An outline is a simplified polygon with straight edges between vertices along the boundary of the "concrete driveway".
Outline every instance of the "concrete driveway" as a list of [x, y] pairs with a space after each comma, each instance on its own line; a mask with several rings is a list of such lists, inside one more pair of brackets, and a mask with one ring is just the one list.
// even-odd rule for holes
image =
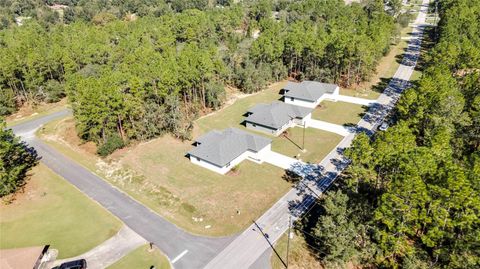
[[269, 151], [267, 154], [266, 152], [263, 158], [263, 161], [283, 169], [288, 169], [292, 168], [295, 164], [302, 163], [303, 165], [303, 162], [299, 161], [299, 160], [273, 151]]
[[95, 269], [100, 269], [108, 267], [135, 249], [147, 243], [145, 239], [126, 226], [124, 226], [116, 235], [96, 247], [89, 251], [79, 256], [61, 260], [56, 260], [52, 266], [58, 266], [65, 262], [81, 259], [87, 259], [88, 268]]
[[376, 100], [367, 99], [355, 97], [347, 96], [343, 95], [339, 95], [334, 97], [337, 101], [339, 101], [357, 104], [367, 106], [369, 106], [376, 102]]
[[306, 122], [306, 126], [309, 127], [335, 133], [340, 135], [343, 136], [347, 136], [348, 134], [353, 132], [348, 129], [348, 128], [341, 125], [329, 123], [328, 122], [312, 119], [308, 119]]
[[129, 228], [149, 242], [153, 242], [169, 259], [176, 269], [202, 268], [222, 249], [237, 235], [222, 237], [206, 237], [191, 234], [183, 230], [154, 212], [119, 189], [111, 185], [100, 177], [35, 137], [35, 131], [44, 124], [52, 120], [61, 118], [72, 113], [68, 110], [64, 110], [17, 125], [12, 128], [16, 135], [21, 136], [23, 140], [35, 149], [41, 158], [41, 162], [72, 184], [86, 195], [97, 202], [125, 223]]

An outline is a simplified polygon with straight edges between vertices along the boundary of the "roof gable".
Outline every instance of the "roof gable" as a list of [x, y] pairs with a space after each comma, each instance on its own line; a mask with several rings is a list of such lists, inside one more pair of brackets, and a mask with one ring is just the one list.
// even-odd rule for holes
[[222, 131], [214, 130], [194, 140], [200, 144], [187, 153], [188, 154], [199, 158], [216, 165], [222, 167], [248, 150], [254, 151], [256, 152], [262, 149], [266, 146], [271, 143], [271, 139], [249, 133], [236, 128], [228, 128]]
[[289, 123], [291, 119], [298, 118], [303, 118], [312, 112], [313, 109], [288, 104], [281, 102], [276, 101], [269, 104], [258, 104], [248, 110], [251, 114], [246, 118], [246, 121], [269, 127], [276, 129], [278, 129]]
[[296, 98], [313, 102], [317, 101], [323, 94], [328, 93], [333, 93], [338, 86], [334, 84], [330, 84], [313, 81], [302, 81], [301, 83], [291, 82], [289, 81], [285, 87], [283, 88], [285, 92], [283, 96]]

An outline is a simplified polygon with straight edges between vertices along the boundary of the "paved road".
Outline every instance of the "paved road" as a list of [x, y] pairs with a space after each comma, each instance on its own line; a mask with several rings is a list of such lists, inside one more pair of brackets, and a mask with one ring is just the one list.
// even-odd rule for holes
[[[71, 113], [67, 109], [13, 127], [14, 132], [37, 150], [45, 164], [83, 192], [122, 220], [127, 226], [147, 240], [159, 247], [169, 258], [176, 268], [234, 268], [248, 268], [253, 264], [257, 265], [263, 263], [255, 263], [258, 258], [270, 248], [269, 242], [252, 226], [237, 237], [211, 238], [192, 235], [174, 225], [75, 162], [41, 141], [34, 136], [35, 131], [42, 125], [55, 119], [63, 117]], [[401, 92], [407, 85], [417, 59], [419, 47], [421, 40], [422, 29], [418, 26], [414, 31], [414, 36], [411, 40], [403, 63], [399, 68], [394, 78], [384, 93], [371, 108], [364, 119], [359, 123], [360, 129], [369, 131], [374, 130], [387, 111], [391, 108]], [[270, 241], [272, 245], [286, 230], [289, 216], [297, 217], [308, 209], [315, 199], [313, 195], [300, 188], [291, 190], [270, 209], [257, 221], [262, 229], [270, 235]], [[320, 193], [330, 185], [347, 164], [340, 153], [342, 149], [349, 146], [355, 134], [348, 134], [334, 150], [320, 164], [326, 175], [322, 177], [306, 177], [305, 183]], [[424, 0], [422, 9], [416, 21], [417, 26], [425, 21], [425, 13], [428, 0]]]
[[41, 161], [56, 173], [63, 177], [85, 194], [97, 202], [124, 222], [128, 227], [147, 240], [152, 242], [164, 252], [176, 268], [201, 268], [229, 243], [234, 237], [215, 238], [203, 237], [189, 234], [152, 211], [74, 161], [65, 156], [35, 137], [34, 133], [40, 126], [48, 122], [71, 114], [70, 110], [64, 110], [12, 127], [15, 133], [21, 136], [29, 145], [34, 147], [41, 157]]
[[[204, 268], [212, 269], [231, 268], [257, 268], [259, 263], [256, 262], [275, 241], [279, 239], [288, 227], [288, 220], [291, 215], [295, 219], [308, 210], [315, 200], [315, 196], [325, 191], [348, 164], [342, 153], [345, 148], [350, 146], [355, 134], [353, 133], [346, 136], [334, 150], [319, 164], [323, 172], [323, 177], [314, 177], [306, 176], [304, 182], [310, 189], [304, 187], [292, 189], [256, 221], [264, 233], [268, 234], [268, 241], [262, 234], [257, 226], [253, 224], [233, 241]], [[384, 92], [370, 108], [366, 115], [358, 124], [357, 132], [364, 131], [371, 135], [395, 104], [403, 90], [407, 88], [419, 55], [420, 47], [429, 0], [423, 0], [422, 6], [414, 25], [414, 30], [402, 63]]]

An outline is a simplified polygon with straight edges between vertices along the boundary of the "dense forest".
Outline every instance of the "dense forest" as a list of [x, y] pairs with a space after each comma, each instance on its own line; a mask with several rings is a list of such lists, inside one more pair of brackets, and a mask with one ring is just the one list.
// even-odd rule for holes
[[433, 49], [425, 58], [427, 66], [419, 83], [404, 93], [392, 117], [398, 121], [385, 132], [381, 132], [371, 137], [361, 133], [346, 152], [351, 162], [338, 186], [319, 202], [318, 210], [302, 223], [306, 240], [312, 246], [312, 250], [328, 268], [344, 267], [349, 261], [366, 267], [395, 268], [480, 268], [480, 49], [480, 0], [439, 0], [438, 6], [441, 19], [437, 28], [438, 38]]
[[[169, 132], [182, 139], [189, 138], [193, 120], [200, 113], [220, 107], [225, 99], [225, 86], [233, 86], [246, 93], [257, 92], [270, 83], [290, 76], [297, 79], [311, 79], [349, 85], [365, 80], [375, 71], [377, 61], [388, 51], [398, 32], [399, 24], [406, 25], [399, 12], [399, 1], [387, 1], [390, 8], [386, 8], [383, 0], [369, 0], [349, 5], [340, 0], [323, 1], [309, 0], [293, 1], [281, 0], [239, 1], [186, 1], [182, 0], [162, 1], [72, 1], [48, 2], [47, 5], [65, 5], [62, 19], [47, 21], [40, 18], [46, 4], [31, 0], [2, 2], [2, 13], [8, 22], [0, 33], [0, 115], [9, 115], [26, 103], [55, 102], [66, 96], [73, 108], [79, 136], [86, 141], [93, 141], [105, 148], [100, 151], [107, 155], [112, 149], [134, 140], [144, 140]], [[32, 17], [23, 21], [21, 26], [10, 23], [15, 15]], [[71, 19], [66, 18], [69, 8], [74, 14]]]

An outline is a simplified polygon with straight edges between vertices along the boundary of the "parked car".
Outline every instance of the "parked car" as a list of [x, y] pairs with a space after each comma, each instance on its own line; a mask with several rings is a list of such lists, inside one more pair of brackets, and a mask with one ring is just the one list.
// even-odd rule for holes
[[87, 263], [85, 259], [79, 259], [81, 260], [76, 260], [63, 263], [57, 268], [59, 269], [86, 269], [87, 267]]
[[381, 131], [385, 131], [389, 128], [389, 124], [386, 122], [384, 122], [377, 128]]

